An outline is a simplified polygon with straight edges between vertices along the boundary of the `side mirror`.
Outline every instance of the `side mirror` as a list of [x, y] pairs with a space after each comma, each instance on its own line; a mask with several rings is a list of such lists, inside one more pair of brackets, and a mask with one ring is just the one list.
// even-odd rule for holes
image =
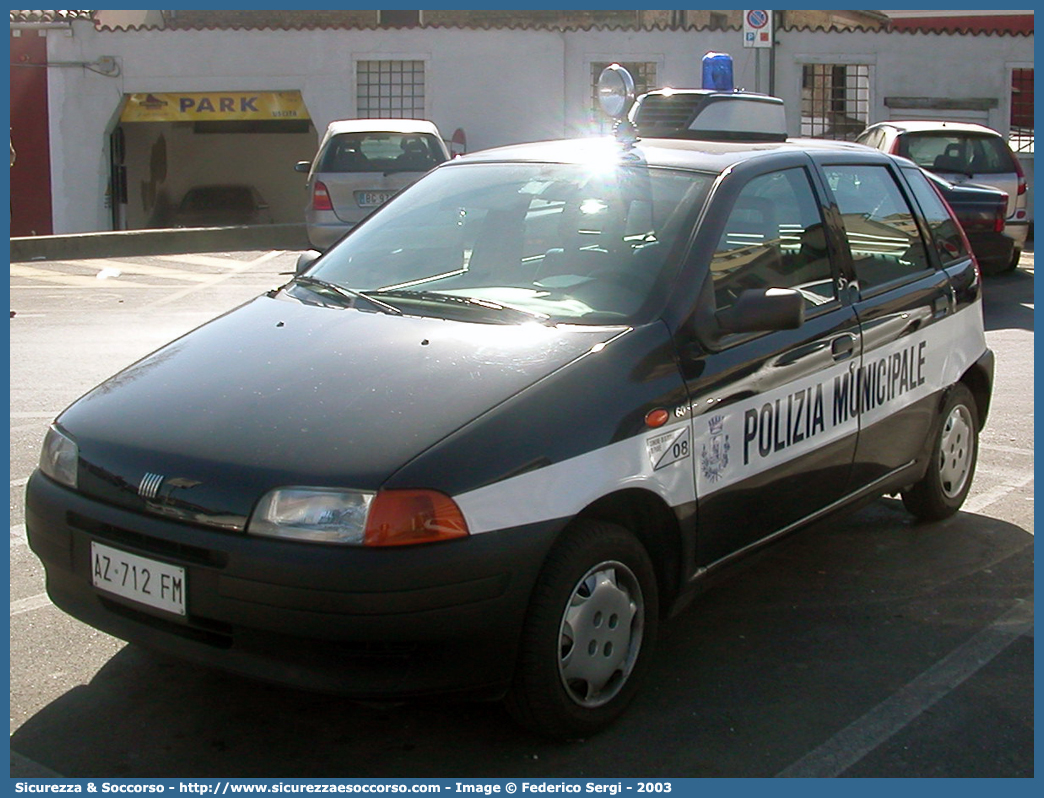
[[316, 250], [306, 250], [299, 255], [296, 263], [295, 272], [295, 276], [302, 274], [323, 254]]
[[727, 333], [764, 332], [799, 328], [804, 322], [805, 300], [797, 290], [786, 288], [769, 288], [765, 289], [749, 289], [742, 292], [733, 306], [717, 312], [716, 318], [720, 331]]
[[299, 161], [294, 165], [294, 170], [297, 172], [306, 174], [310, 171], [311, 167], [311, 161]]

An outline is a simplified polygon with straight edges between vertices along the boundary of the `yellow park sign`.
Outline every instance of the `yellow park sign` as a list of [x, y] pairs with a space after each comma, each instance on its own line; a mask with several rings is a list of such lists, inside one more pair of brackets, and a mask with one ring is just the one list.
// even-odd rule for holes
[[121, 122], [225, 121], [260, 120], [308, 120], [309, 115], [299, 90], [266, 92], [205, 92], [175, 93], [136, 93], [126, 95], [126, 101], [120, 118]]

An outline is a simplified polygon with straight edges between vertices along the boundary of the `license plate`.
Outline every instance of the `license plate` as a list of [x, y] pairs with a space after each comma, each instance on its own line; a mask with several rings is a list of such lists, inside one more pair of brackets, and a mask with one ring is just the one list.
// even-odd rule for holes
[[185, 607], [186, 577], [184, 568], [175, 566], [118, 550], [92, 541], [91, 546], [92, 568], [92, 583], [96, 588], [151, 607], [182, 616], [186, 614]]
[[354, 193], [359, 207], [376, 207], [382, 205], [392, 197], [395, 192], [389, 191], [358, 191]]

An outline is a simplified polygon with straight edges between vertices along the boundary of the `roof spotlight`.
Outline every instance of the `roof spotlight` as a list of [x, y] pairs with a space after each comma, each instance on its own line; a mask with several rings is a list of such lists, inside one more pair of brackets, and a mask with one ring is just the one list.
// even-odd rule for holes
[[598, 81], [598, 99], [604, 113], [614, 120], [614, 134], [624, 143], [633, 144], [637, 139], [637, 131], [627, 117], [636, 97], [634, 80], [628, 71], [619, 64], [614, 63], [603, 70]]

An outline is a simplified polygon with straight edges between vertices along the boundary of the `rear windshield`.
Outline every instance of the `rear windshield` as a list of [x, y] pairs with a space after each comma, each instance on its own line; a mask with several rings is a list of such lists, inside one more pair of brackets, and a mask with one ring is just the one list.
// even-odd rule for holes
[[1003, 139], [998, 136], [951, 132], [931, 132], [927, 133], [906, 133], [899, 138], [899, 154], [912, 160], [921, 167], [940, 172], [957, 172], [971, 174], [995, 174], [1015, 172], [1011, 153]]
[[320, 157], [318, 172], [331, 173], [405, 171], [427, 171], [443, 161], [445, 157], [435, 137], [427, 134], [376, 132], [341, 133], [330, 139]]

